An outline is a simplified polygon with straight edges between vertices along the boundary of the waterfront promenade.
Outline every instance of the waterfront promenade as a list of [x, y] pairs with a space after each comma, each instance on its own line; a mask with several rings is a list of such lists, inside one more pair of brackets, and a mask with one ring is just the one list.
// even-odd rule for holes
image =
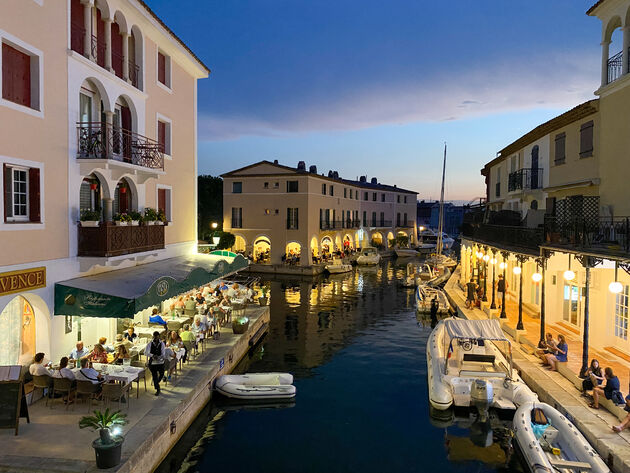
[[[124, 441], [121, 465], [108, 471], [141, 473], [153, 471], [172, 448], [210, 398], [212, 393], [209, 387], [217, 376], [229, 373], [249, 349], [249, 340], [270, 318], [269, 308], [251, 305], [244, 310], [245, 314], [250, 320], [249, 330], [244, 335], [234, 335], [230, 326], [222, 328], [220, 340], [209, 340], [204, 351], [183, 366], [183, 370], [166, 385], [162, 384], [162, 394], [155, 397], [150, 375], [147, 369], [147, 391], [141, 381], [139, 399], [135, 387], [131, 392], [129, 408], [124, 403], [121, 411], [128, 414], [129, 424], [123, 428]], [[78, 428], [79, 419], [89, 413], [86, 404], [79, 403], [68, 409], [58, 400], [52, 409], [46, 406], [43, 399], [29, 406], [30, 424], [21, 418], [19, 436], [14, 436], [14, 430], [0, 430], [0, 443], [3, 447], [0, 457], [0, 472], [77, 472], [104, 471], [96, 469], [94, 453], [91, 443], [99, 434]], [[99, 403], [93, 402], [92, 409], [105, 409]], [[116, 409], [118, 404], [113, 402], [110, 408]]]
[[[548, 403], [567, 416], [579, 429], [615, 473], [630, 473], [630, 431], [616, 433], [611, 430], [611, 426], [619, 423], [618, 417], [601, 407], [598, 411], [588, 407], [588, 400], [583, 397], [572, 381], [558, 372], [552, 372], [543, 367], [538, 358], [531, 354], [530, 338], [533, 337], [537, 343], [539, 335], [539, 325], [530, 317], [526, 317], [527, 336], [522, 343], [515, 343], [509, 329], [505, 332], [513, 339], [513, 355], [514, 365], [523, 379], [538, 395], [541, 401]], [[481, 319], [489, 317], [481, 309], [466, 309], [464, 291], [459, 286], [459, 267], [444, 287], [448, 297], [456, 307], [459, 315], [469, 319]], [[572, 355], [569, 359], [581, 360], [581, 349], [573, 338], [568, 340]], [[514, 316], [513, 304], [507, 304], [508, 324], [513, 327], [517, 320]], [[598, 352], [591, 355], [599, 357], [603, 367], [610, 362]], [[621, 381], [622, 390], [626, 395], [627, 379]], [[555, 328], [549, 326], [549, 330], [556, 334]]]

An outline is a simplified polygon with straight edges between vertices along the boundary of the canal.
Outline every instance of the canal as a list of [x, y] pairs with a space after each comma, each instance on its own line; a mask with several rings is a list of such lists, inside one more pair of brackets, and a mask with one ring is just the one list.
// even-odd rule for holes
[[445, 472], [466, 472], [523, 471], [516, 457], [507, 446], [506, 422], [494, 419], [491, 431], [488, 424], [480, 425], [465, 413], [446, 412], [437, 418], [429, 412], [426, 375], [425, 344], [431, 329], [425, 321], [417, 319], [412, 290], [400, 287], [399, 282], [405, 271], [404, 264], [390, 260], [371, 268], [355, 268], [351, 273], [313, 280], [282, 278], [262, 279], [271, 289], [271, 317], [269, 333], [257, 350], [244, 359], [237, 369], [243, 372], [284, 371], [294, 373], [297, 395], [294, 404], [247, 406], [215, 398], [200, 415], [158, 469], [158, 473], [185, 473], [219, 471], [240, 472]]

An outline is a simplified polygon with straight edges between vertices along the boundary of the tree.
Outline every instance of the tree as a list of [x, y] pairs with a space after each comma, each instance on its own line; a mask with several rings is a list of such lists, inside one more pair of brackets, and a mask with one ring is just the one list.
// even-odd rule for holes
[[208, 175], [200, 175], [198, 178], [198, 234], [200, 239], [206, 239], [210, 236], [214, 229], [211, 228], [211, 224], [215, 221], [218, 225], [217, 230], [222, 230], [223, 214], [223, 181], [220, 177], [216, 177]]
[[218, 232], [220, 236], [220, 239], [218, 245], [217, 244], [217, 249], [221, 250], [222, 249], [228, 249], [232, 248], [235, 242], [235, 235], [232, 234], [228, 232]]

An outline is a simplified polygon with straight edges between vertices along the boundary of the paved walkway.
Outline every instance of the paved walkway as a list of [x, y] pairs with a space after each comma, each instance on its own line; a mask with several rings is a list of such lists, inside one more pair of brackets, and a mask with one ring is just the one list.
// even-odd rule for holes
[[[620, 423], [616, 417], [604, 409], [595, 410], [588, 407], [588, 402], [570, 381], [559, 373], [550, 371], [544, 368], [536, 357], [529, 354], [529, 350], [525, 349], [520, 344], [514, 343], [513, 356], [514, 364], [523, 379], [539, 396], [540, 400], [554, 406], [575, 424], [615, 473], [630, 473], [630, 431], [616, 433], [611, 430], [611, 426]], [[466, 309], [464, 293], [459, 286], [459, 267], [445, 286], [446, 293], [464, 317], [471, 319], [483, 319], [488, 317], [484, 311], [477, 309]], [[538, 343], [539, 331], [538, 320], [529, 315], [524, 318], [524, 326], [529, 332], [528, 339], [533, 336]], [[510, 325], [515, 327], [518, 313], [515, 304], [509, 302], [506, 306]], [[567, 340], [571, 348], [575, 344], [581, 350], [581, 343], [573, 337]], [[607, 358], [601, 355], [600, 360], [603, 366], [607, 366]], [[555, 334], [555, 329], [552, 325], [549, 330]], [[575, 359], [581, 360], [581, 351]]]

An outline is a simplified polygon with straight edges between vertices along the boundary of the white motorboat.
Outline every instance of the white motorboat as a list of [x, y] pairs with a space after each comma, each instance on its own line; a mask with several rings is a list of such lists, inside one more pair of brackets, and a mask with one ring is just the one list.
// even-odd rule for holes
[[395, 248], [394, 251], [397, 257], [399, 258], [403, 258], [414, 257], [419, 255], [419, 252], [414, 248]]
[[451, 275], [451, 270], [447, 267], [445, 267], [441, 272], [431, 279], [427, 281], [426, 282], [427, 285], [433, 287], [437, 287], [447, 282]]
[[435, 298], [438, 303], [438, 314], [446, 314], [450, 312], [450, 305], [445, 293], [441, 289], [433, 288], [423, 284], [417, 286], [415, 296], [417, 313], [418, 312], [430, 313], [432, 300]]
[[430, 264], [438, 266], [442, 266], [451, 268], [457, 266], [457, 261], [454, 259], [443, 254], [432, 254], [425, 260]]
[[259, 399], [290, 399], [295, 397], [296, 393], [296, 388], [292, 385], [293, 381], [293, 376], [288, 373], [251, 373], [240, 375], [224, 375], [219, 377], [215, 382], [215, 390], [226, 396], [231, 398], [252, 400]]
[[[610, 470], [601, 458], [575, 426], [564, 416], [554, 408], [548, 404], [536, 402], [528, 402], [521, 405], [516, 411], [513, 421], [513, 430], [519, 447], [532, 473], [588, 471], [596, 473], [609, 473]], [[533, 414], [534, 409], [541, 409], [545, 419], [541, 423], [540, 412], [535, 418]]]
[[[537, 401], [537, 395], [533, 393], [512, 368], [511, 344], [504, 334], [497, 320], [472, 320], [451, 318], [440, 321], [430, 335], [427, 344], [428, 383], [430, 403], [435, 409], [444, 410], [451, 406], [476, 407], [482, 417], [487, 414], [489, 407], [512, 410], [525, 403]], [[497, 342], [506, 344], [507, 360], [496, 346]]]
[[416, 285], [423, 284], [437, 276], [430, 264], [423, 263], [419, 268], [418, 272], [416, 274]]
[[357, 257], [356, 261], [358, 265], [377, 265], [380, 261], [380, 256], [376, 248], [372, 247], [367, 247], [362, 249], [359, 256]]
[[325, 269], [328, 273], [333, 274], [343, 273], [348, 272], [352, 270], [352, 264], [344, 264], [341, 259], [334, 258], [332, 264], [326, 264]]

